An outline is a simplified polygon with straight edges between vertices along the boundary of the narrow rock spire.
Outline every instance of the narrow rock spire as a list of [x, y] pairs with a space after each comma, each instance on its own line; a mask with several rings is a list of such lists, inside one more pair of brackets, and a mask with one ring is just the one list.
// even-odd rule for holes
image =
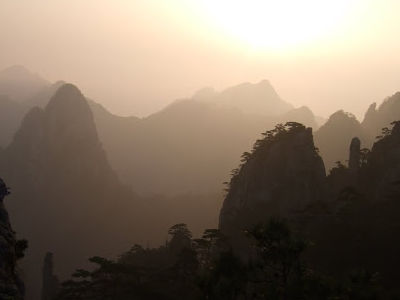
[[355, 137], [354, 137], [351, 142], [350, 146], [349, 165], [348, 165], [350, 170], [353, 171], [358, 171], [358, 170], [360, 166], [360, 153], [361, 143], [359, 138]]

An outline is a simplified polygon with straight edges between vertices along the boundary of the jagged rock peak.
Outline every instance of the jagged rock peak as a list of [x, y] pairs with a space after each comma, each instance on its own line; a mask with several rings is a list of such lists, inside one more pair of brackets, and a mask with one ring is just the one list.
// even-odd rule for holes
[[220, 214], [220, 228], [227, 232], [243, 229], [252, 223], [261, 221], [265, 216], [275, 214], [286, 215], [322, 198], [325, 175], [325, 168], [321, 158], [318, 154], [313, 141], [312, 129], [298, 123], [291, 122], [284, 125], [278, 125], [275, 129], [264, 134], [265, 138], [256, 142], [252, 153], [245, 153], [242, 157], [243, 165], [234, 173], [229, 185], [229, 189]]
[[371, 115], [375, 114], [377, 110], [377, 103], [375, 102], [373, 103], [369, 106], [367, 111], [365, 115], [365, 119], [366, 118]]

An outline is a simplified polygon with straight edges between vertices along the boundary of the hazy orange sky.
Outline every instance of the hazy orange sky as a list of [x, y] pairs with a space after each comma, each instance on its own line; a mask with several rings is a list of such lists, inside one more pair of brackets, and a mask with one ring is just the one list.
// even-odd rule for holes
[[243, 82], [256, 82], [267, 78], [283, 98], [296, 106], [307, 105], [317, 114], [325, 116], [341, 108], [361, 116], [371, 102], [379, 101], [400, 89], [400, 0], [302, 0], [275, 0], [110, 0], [0, 0], [0, 69], [16, 64], [21, 64], [52, 81], [61, 79], [75, 83], [89, 96], [118, 114], [143, 116], [156, 111], [175, 99], [189, 96], [202, 87], [211, 86], [220, 89]]

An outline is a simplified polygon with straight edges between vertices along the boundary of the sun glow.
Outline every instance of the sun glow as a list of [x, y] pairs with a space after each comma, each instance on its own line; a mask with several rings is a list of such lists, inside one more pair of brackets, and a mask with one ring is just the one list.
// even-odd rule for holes
[[206, 14], [208, 19], [220, 30], [230, 37], [257, 49], [262, 48], [278, 48], [278, 49], [311, 42], [334, 32], [343, 25], [348, 17], [354, 9], [356, 0], [244, 0], [200, 0], [199, 4]]

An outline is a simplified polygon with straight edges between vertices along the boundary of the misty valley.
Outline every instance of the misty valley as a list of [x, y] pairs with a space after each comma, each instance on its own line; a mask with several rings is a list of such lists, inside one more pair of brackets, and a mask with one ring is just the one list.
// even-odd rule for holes
[[85, 96], [85, 91], [78, 86], [64, 81], [51, 82], [21, 66], [12, 66], [0, 72], [0, 299], [56, 300], [133, 299], [225, 299], [229, 300], [288, 299], [400, 299], [400, 91], [366, 107], [364, 118], [360, 120], [350, 112], [339, 110], [326, 119], [317, 115], [307, 106], [296, 107], [282, 99], [269, 81], [239, 84], [220, 91], [209, 88], [201, 89], [192, 96], [177, 100], [147, 117], [121, 116], [112, 113], [103, 105]]

